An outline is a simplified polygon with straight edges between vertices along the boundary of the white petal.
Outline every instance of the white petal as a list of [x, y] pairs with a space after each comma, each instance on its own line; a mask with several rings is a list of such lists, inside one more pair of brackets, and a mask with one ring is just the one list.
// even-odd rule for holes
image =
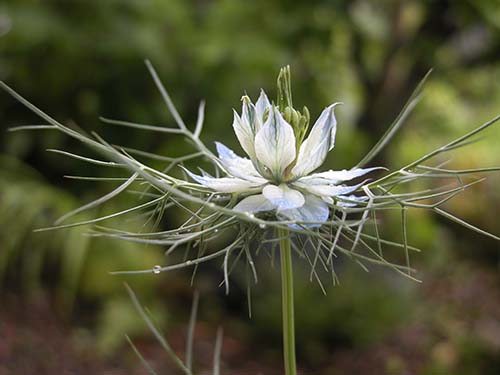
[[336, 121], [333, 110], [338, 103], [334, 103], [328, 107], [323, 111], [311, 130], [309, 135], [304, 141], [301, 146], [299, 152], [296, 165], [292, 170], [292, 174], [295, 176], [301, 176], [305, 175], [319, 167], [323, 162], [327, 154], [334, 146], [336, 130]]
[[237, 155], [230, 149], [221, 143], [216, 142], [216, 146], [218, 154], [220, 160], [222, 165], [229, 174], [236, 177], [254, 182], [264, 183], [267, 181], [260, 176], [250, 159], [241, 157]]
[[256, 132], [262, 128], [264, 121], [264, 115], [266, 110], [269, 109], [270, 111], [271, 104], [269, 100], [264, 91], [265, 90], [261, 90], [260, 96], [255, 104], [255, 126], [254, 128]]
[[258, 160], [269, 169], [272, 174], [277, 178], [283, 178], [283, 173], [287, 166], [294, 161], [296, 155], [295, 146], [295, 137], [292, 127], [284, 119], [279, 111], [276, 107], [271, 107], [269, 115], [261, 130], [257, 134], [255, 138], [255, 152]]
[[374, 167], [372, 168], [367, 168], [365, 169], [359, 168], [348, 170], [341, 170], [337, 171], [331, 170], [324, 172], [317, 173], [306, 176], [299, 179], [299, 181], [306, 183], [317, 184], [338, 184], [339, 182], [352, 180], [353, 179], [364, 175], [374, 170], [383, 169], [382, 167]]
[[261, 194], [256, 194], [258, 195], [253, 195], [245, 198], [238, 203], [233, 209], [236, 211], [252, 213], [257, 212], [274, 210], [275, 208], [270, 201]]
[[366, 182], [364, 181], [359, 184], [352, 186], [339, 185], [321, 184], [314, 184], [301, 182], [301, 180], [299, 180], [295, 182], [294, 181], [293, 186], [306, 190], [311, 193], [317, 195], [321, 197], [328, 196], [336, 196], [348, 194], [356, 190]]
[[289, 188], [286, 184], [282, 184], [278, 186], [272, 185], [268, 185], [264, 187], [262, 192], [265, 197], [274, 205], [277, 210], [291, 209], [300, 207], [304, 204], [305, 200], [303, 195], [299, 191]]
[[[255, 136], [250, 123], [248, 120], [248, 116], [244, 116], [240, 117], [235, 110], [234, 112], [233, 125], [234, 131], [240, 144], [243, 149], [251, 159], [255, 159], [254, 140]], [[245, 100], [243, 105], [245, 106]]]
[[328, 204], [333, 204], [334, 202], [333, 198], [332, 198], [328, 196], [322, 196], [321, 199]]
[[254, 111], [254, 106], [249, 97], [245, 95], [241, 98], [242, 104], [241, 117], [242, 121], [244, 121], [249, 124], [253, 134], [257, 133], [256, 132], [255, 129], [253, 125], [253, 118], [255, 110]]
[[200, 184], [216, 191], [225, 193], [229, 193], [251, 191], [255, 190], [263, 184], [245, 180], [238, 178], [227, 177], [219, 178], [213, 177], [208, 175], [200, 176], [193, 173], [185, 169], [186, 172], [196, 181]]
[[299, 222], [312, 222], [312, 224], [292, 225], [290, 226], [295, 228], [310, 227], [314, 227], [319, 226], [328, 219], [329, 215], [329, 208], [327, 204], [321, 199], [308, 193], [305, 197], [305, 202], [302, 207], [293, 209], [280, 211], [279, 214], [291, 220], [295, 220]]

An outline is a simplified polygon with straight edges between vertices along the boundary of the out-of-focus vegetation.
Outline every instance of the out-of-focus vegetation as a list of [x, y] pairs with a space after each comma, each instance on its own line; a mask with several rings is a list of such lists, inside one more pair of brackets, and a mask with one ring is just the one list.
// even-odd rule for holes
[[[411, 0], [303, 1], [207, 1], [155, 0], [64, 1], [8, 0], [0, 5], [0, 78], [60, 121], [95, 132], [114, 143], [171, 156], [182, 153], [180, 139], [101, 124], [99, 115], [149, 124], [168, 124], [172, 122], [145, 69], [143, 58], [152, 60], [185, 120], [193, 124], [201, 98], [207, 103], [205, 140], [220, 140], [238, 150], [231, 128], [232, 112], [244, 91], [254, 98], [261, 87], [271, 92], [278, 69], [287, 64], [292, 65], [295, 103], [308, 105], [314, 118], [324, 106], [336, 100], [346, 103], [338, 112], [337, 150], [325, 164], [328, 168], [347, 168], [355, 164], [393, 119], [416, 84], [430, 68], [434, 69], [422, 100], [395, 141], [377, 162], [394, 168], [408, 162], [500, 113], [500, 6], [496, 0], [424, 1]], [[307, 282], [308, 264], [297, 260], [297, 313], [300, 363], [319, 372], [334, 374], [333, 358], [348, 371], [358, 359], [348, 351], [369, 357], [372, 348], [387, 372], [397, 374], [409, 369], [420, 373], [493, 374], [500, 372], [500, 306], [480, 297], [474, 309], [459, 296], [474, 285], [476, 294], [489, 293], [492, 300], [499, 295], [498, 244], [423, 212], [410, 212], [409, 241], [426, 251], [413, 257], [413, 264], [422, 271], [423, 286], [404, 280], [387, 270], [374, 270], [368, 275], [349, 262], [339, 264], [341, 283], [323, 296], [316, 284]], [[74, 325], [75, 338], [110, 356], [124, 344], [123, 333], [136, 334], [143, 329], [122, 287], [122, 278], [107, 274], [112, 270], [150, 267], [162, 258], [162, 249], [84, 237], [85, 228], [33, 234], [32, 229], [49, 226], [62, 214], [112, 189], [109, 183], [68, 180], [63, 175], [99, 176], [100, 169], [44, 150], [56, 148], [82, 152], [81, 146], [54, 132], [5, 132], [8, 126], [36, 124], [39, 120], [5, 94], [1, 94], [0, 245], [0, 283], [3, 295], [14, 294], [28, 302], [38, 292], [57, 302], [55, 312]], [[224, 319], [225, 332], [245, 348], [245, 364], [250, 357], [271, 364], [280, 356], [279, 272], [261, 258], [261, 280], [253, 292], [253, 317], [247, 319], [244, 277], [233, 271], [234, 283], [228, 298], [217, 287], [220, 276], [217, 264], [200, 269], [195, 285], [202, 290], [201, 319], [214, 326]], [[169, 330], [186, 321], [191, 293], [189, 273], [179, 273], [128, 279], [135, 291]], [[500, 209], [500, 179], [497, 172], [446, 205], [450, 211], [480, 227], [498, 234], [498, 213]], [[499, 165], [498, 125], [486, 138], [455, 153], [446, 168], [469, 168]], [[387, 238], [400, 238], [399, 217], [381, 217]], [[414, 335], [424, 337], [411, 348], [418, 360], [401, 350]], [[497, 287], [481, 289], [483, 278], [497, 283]], [[456, 292], [456, 299], [431, 289]], [[106, 208], [111, 211], [124, 203], [119, 200]], [[252, 347], [265, 336], [269, 343]], [[166, 227], [173, 218], [166, 217], [161, 224]], [[389, 345], [401, 336], [402, 345]], [[143, 224], [138, 220], [129, 223], [137, 228]]]

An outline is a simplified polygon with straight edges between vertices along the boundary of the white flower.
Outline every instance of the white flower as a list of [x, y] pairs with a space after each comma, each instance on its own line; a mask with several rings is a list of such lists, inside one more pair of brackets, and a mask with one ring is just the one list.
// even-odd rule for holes
[[201, 176], [188, 172], [191, 177], [201, 185], [222, 193], [243, 193], [247, 196], [237, 203], [233, 210], [251, 213], [274, 211], [278, 217], [303, 223], [308, 226], [318, 226], [328, 220], [330, 210], [328, 205], [334, 202], [333, 198], [338, 197], [361, 201], [360, 197], [346, 196], [359, 188], [363, 183], [348, 187], [342, 183], [361, 176], [377, 168], [357, 169], [313, 173], [324, 161], [328, 152], [334, 147], [336, 124], [334, 109], [338, 102], [328, 106], [321, 114], [310, 131], [308, 136], [299, 147], [296, 143], [296, 135], [291, 124], [286, 121], [279, 109], [268, 100], [263, 90], [256, 103], [252, 103], [247, 97], [243, 97], [241, 116], [235, 111], [234, 115], [233, 128], [240, 143], [249, 158], [240, 157], [221, 143], [216, 143], [219, 161], [227, 176], [219, 178], [211, 176], [205, 173]]

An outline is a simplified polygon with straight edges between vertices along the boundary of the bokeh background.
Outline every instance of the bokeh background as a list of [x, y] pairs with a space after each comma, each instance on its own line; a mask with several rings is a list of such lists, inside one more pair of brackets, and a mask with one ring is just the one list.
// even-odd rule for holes
[[[184, 153], [181, 139], [102, 124], [99, 115], [149, 124], [173, 123], [142, 61], [151, 59], [187, 122], [195, 123], [199, 100], [207, 100], [204, 140], [209, 144], [218, 139], [240, 151], [231, 130], [232, 112], [244, 92], [255, 98], [261, 87], [274, 97], [276, 76], [281, 65], [292, 65], [294, 102], [309, 107], [313, 118], [329, 103], [340, 100], [346, 104], [337, 111], [339, 122], [337, 145], [327, 162], [327, 168], [347, 168], [356, 163], [384, 131], [428, 69], [434, 69], [422, 99], [409, 121], [377, 161], [395, 169], [477, 126], [500, 113], [500, 5], [497, 0], [357, 0], [353, 1], [117, 0], [4, 0], [0, 5], [0, 78], [63, 123], [97, 132], [114, 143], [171, 156]], [[252, 318], [248, 317], [245, 278], [234, 271], [229, 297], [218, 286], [222, 276], [218, 262], [201, 267], [192, 288], [188, 271], [128, 278], [108, 275], [111, 270], [145, 268], [164, 261], [162, 249], [87, 237], [88, 227], [34, 234], [33, 229], [51, 225], [60, 215], [113, 189], [112, 183], [68, 180], [63, 175], [107, 176], [105, 170], [44, 150], [56, 148], [89, 154], [82, 146], [55, 131], [7, 132], [9, 126], [41, 123], [37, 118], [4, 92], [0, 97], [0, 374], [146, 374], [124, 337], [127, 333], [150, 362], [165, 373], [175, 373], [171, 363], [135, 311], [122, 283], [126, 280], [155, 317], [176, 351], [182, 355], [194, 287], [201, 292], [199, 318], [196, 330], [196, 363], [199, 370], [209, 368], [217, 326], [224, 326], [223, 362], [227, 374], [281, 374], [281, 341], [279, 271], [265, 256], [259, 259], [259, 283], [252, 288]], [[298, 259], [295, 263], [298, 360], [303, 374], [500, 374], [500, 276], [498, 243], [426, 212], [410, 210], [408, 234], [411, 243], [425, 250], [411, 258], [422, 284], [409, 281], [387, 269], [371, 268], [368, 274], [353, 262], [341, 261], [336, 268], [342, 283], [323, 294], [317, 284], [309, 281], [309, 264]], [[445, 209], [484, 229], [499, 234], [500, 180], [498, 173], [448, 203]], [[453, 154], [450, 169], [499, 166], [499, 127], [489, 130], [484, 139]], [[132, 197], [124, 196], [85, 216], [92, 217], [124, 207]], [[397, 218], [382, 218], [385, 237], [401, 239]], [[137, 222], [119, 223], [137, 229]], [[167, 216], [161, 226], [176, 218]]]

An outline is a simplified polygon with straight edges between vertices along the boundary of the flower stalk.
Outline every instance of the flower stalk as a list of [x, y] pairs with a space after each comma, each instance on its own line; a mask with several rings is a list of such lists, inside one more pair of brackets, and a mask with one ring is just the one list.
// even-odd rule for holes
[[288, 229], [279, 228], [276, 233], [280, 239], [280, 246], [281, 274], [282, 284], [281, 288], [282, 296], [283, 346], [285, 375], [296, 375], [295, 337], [294, 316], [294, 301], [293, 280], [292, 259], [290, 238]]

